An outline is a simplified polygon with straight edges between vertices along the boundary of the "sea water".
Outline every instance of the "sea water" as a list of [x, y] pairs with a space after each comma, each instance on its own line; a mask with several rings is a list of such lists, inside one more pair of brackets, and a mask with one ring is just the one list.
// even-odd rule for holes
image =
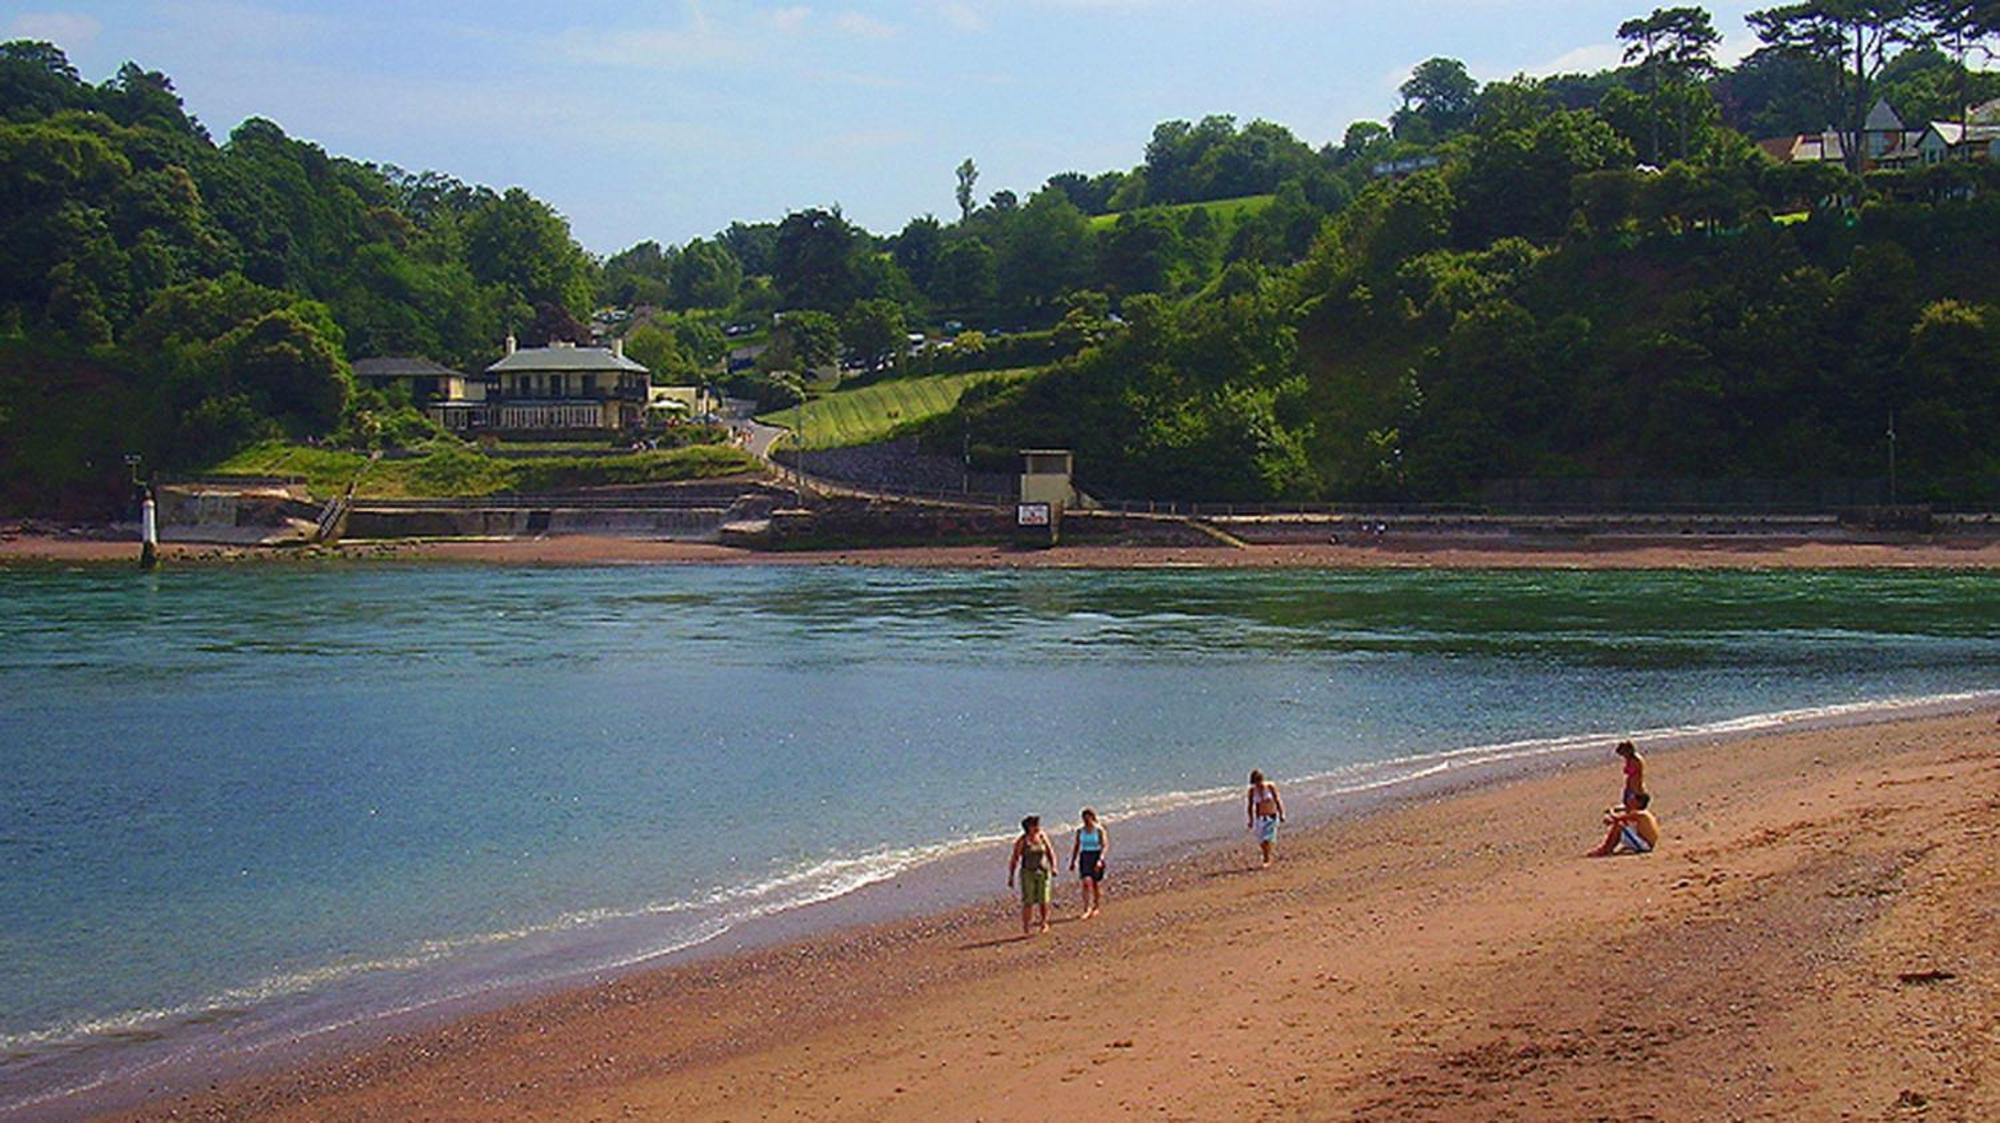
[[615, 969], [711, 941], [751, 919], [837, 896], [963, 848], [1007, 838], [1024, 812], [1066, 823], [1087, 802], [1111, 816], [1233, 798], [1252, 766], [1294, 785], [1385, 784], [1474, 755], [1552, 752], [1607, 737], [1978, 694], [2000, 688], [2000, 579], [1950, 572], [1476, 572], [924, 571], [853, 568], [507, 568], [337, 564], [132, 572], [108, 567], [0, 569], [0, 1114], [51, 1111], [70, 1090], [121, 1077], [122, 1047], [209, 1038], [255, 1048], [494, 987]]

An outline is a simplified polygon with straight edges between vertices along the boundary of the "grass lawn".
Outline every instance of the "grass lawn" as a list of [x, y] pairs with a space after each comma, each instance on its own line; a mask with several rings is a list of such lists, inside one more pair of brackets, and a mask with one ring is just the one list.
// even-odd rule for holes
[[809, 449], [843, 447], [873, 443], [889, 437], [897, 428], [951, 410], [965, 390], [974, 384], [991, 379], [1018, 379], [1033, 373], [1026, 369], [936, 375], [892, 380], [834, 392], [796, 407], [759, 416], [764, 423], [786, 427], [796, 436], [803, 433], [802, 446]]
[[[1206, 202], [1170, 205], [1158, 208], [1143, 208], [1164, 210], [1178, 218], [1195, 209], [1206, 209], [1226, 236], [1238, 225], [1267, 208], [1274, 201], [1275, 195], [1258, 195]], [[1114, 226], [1123, 213], [1113, 213], [1093, 216], [1088, 219], [1091, 230], [1100, 232]]]
[[344, 492], [349, 482], [359, 478], [358, 495], [373, 498], [438, 498], [538, 492], [582, 487], [711, 478], [758, 470], [762, 465], [748, 453], [733, 446], [707, 445], [637, 453], [516, 460], [487, 457], [475, 449], [439, 442], [424, 457], [370, 462], [364, 454], [276, 443], [255, 445], [210, 468], [207, 475], [302, 476], [315, 496], [327, 497]]

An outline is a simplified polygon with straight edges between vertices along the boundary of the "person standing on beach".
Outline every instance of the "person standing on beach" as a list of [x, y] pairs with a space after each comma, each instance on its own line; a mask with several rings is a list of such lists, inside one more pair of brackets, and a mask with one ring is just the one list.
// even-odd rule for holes
[[1036, 934], [1031, 928], [1031, 916], [1039, 909], [1039, 933], [1050, 931], [1049, 911], [1052, 894], [1052, 881], [1057, 859], [1051, 842], [1041, 828], [1039, 816], [1031, 815], [1021, 820], [1022, 834], [1015, 842], [1008, 866], [1008, 886], [1015, 885], [1017, 868], [1020, 876], [1022, 930], [1024, 938]]
[[1278, 827], [1286, 816], [1276, 785], [1265, 778], [1261, 770], [1251, 770], [1246, 805], [1249, 826], [1257, 835], [1262, 857], [1261, 868], [1267, 868], [1272, 864]]
[[1108, 848], [1108, 833], [1099, 821], [1094, 809], [1086, 808], [1081, 812], [1082, 823], [1076, 834], [1069, 863], [1070, 868], [1079, 871], [1083, 908], [1080, 919], [1090, 919], [1102, 910], [1102, 884], [1105, 874], [1104, 856]]
[[1633, 742], [1626, 740], [1619, 743], [1613, 751], [1623, 759], [1624, 784], [1620, 805], [1633, 811], [1644, 811], [1649, 807], [1651, 798], [1646, 786], [1644, 758], [1638, 753]]

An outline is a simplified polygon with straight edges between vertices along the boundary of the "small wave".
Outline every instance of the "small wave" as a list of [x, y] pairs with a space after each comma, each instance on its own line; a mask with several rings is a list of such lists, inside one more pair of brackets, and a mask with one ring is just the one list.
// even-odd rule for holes
[[[538, 937], [653, 917], [694, 913], [700, 921], [660, 942], [587, 964], [565, 964], [564, 976], [626, 969], [705, 944], [754, 919], [835, 899], [934, 861], [1009, 840], [1011, 833], [995, 833], [811, 862], [747, 884], [717, 887], [703, 895], [626, 907], [579, 910], [540, 923], [420, 942], [401, 954], [286, 971], [184, 1003], [73, 1020], [21, 1032], [0, 1033], [0, 1055], [27, 1056], [91, 1042], [127, 1039], [320, 989], [364, 975], [419, 970], [470, 951], [512, 945]], [[1483, 744], [1359, 763], [1291, 780], [1303, 793], [1318, 797], [1388, 789], [1464, 768], [1604, 749], [1622, 739], [1669, 743], [1948, 711], [2000, 701], [2000, 691], [1979, 691], [1833, 704], [1613, 733], [1596, 732]], [[1235, 800], [1242, 789], [1234, 784], [1151, 794], [1101, 805], [1110, 818], [1140, 817]], [[448, 993], [435, 993], [395, 1009], [375, 1009], [293, 1034], [294, 1039], [328, 1033], [370, 1020], [415, 1012], [494, 988], [545, 980], [489, 977]]]

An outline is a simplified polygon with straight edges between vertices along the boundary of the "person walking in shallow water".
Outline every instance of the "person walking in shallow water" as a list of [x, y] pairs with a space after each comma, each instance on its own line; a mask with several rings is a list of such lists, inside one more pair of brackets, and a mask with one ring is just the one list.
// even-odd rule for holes
[[1090, 919], [1102, 911], [1102, 884], [1105, 874], [1104, 856], [1108, 849], [1108, 833], [1092, 808], [1085, 808], [1081, 813], [1082, 822], [1076, 834], [1069, 863], [1070, 868], [1078, 871], [1084, 908], [1079, 919]]
[[1251, 770], [1246, 805], [1249, 826], [1257, 835], [1261, 852], [1261, 868], [1267, 868], [1272, 864], [1278, 827], [1286, 815], [1276, 785], [1266, 779], [1260, 770]]
[[1015, 842], [1008, 866], [1008, 886], [1013, 887], [1019, 870], [1021, 897], [1021, 924], [1024, 938], [1036, 934], [1031, 925], [1034, 912], [1039, 909], [1039, 933], [1050, 931], [1049, 911], [1052, 894], [1052, 881], [1057, 859], [1051, 842], [1041, 828], [1039, 816], [1031, 815], [1021, 820], [1022, 834]]

